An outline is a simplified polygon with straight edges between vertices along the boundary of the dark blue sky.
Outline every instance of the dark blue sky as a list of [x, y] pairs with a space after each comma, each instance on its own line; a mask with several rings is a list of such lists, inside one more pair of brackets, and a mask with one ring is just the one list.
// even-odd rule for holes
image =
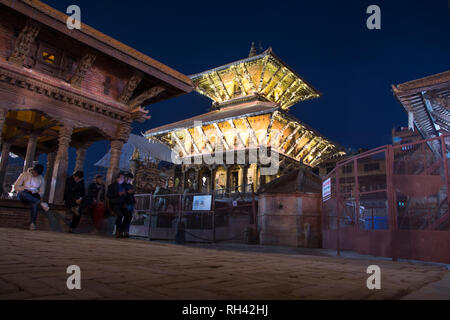
[[[261, 41], [265, 50], [270, 45], [276, 54], [323, 94], [321, 98], [297, 104], [290, 109], [293, 114], [331, 139], [344, 146], [371, 148], [391, 142], [391, 127], [407, 124], [406, 114], [391, 92], [391, 84], [397, 84], [450, 69], [450, 10], [447, 0], [343, 1], [171, 1], [43, 0], [48, 4], [64, 13], [70, 4], [80, 5], [83, 22], [107, 34], [187, 75], [203, 71], [247, 56], [251, 41]], [[151, 119], [143, 124], [136, 124], [133, 129], [135, 133], [202, 113], [207, 111], [211, 103], [209, 99], [193, 92], [186, 95], [150, 106]], [[366, 7], [375, 3], [381, 7], [381, 30], [367, 30], [366, 25]], [[106, 143], [98, 143], [88, 151], [88, 162], [96, 161], [107, 149]]]

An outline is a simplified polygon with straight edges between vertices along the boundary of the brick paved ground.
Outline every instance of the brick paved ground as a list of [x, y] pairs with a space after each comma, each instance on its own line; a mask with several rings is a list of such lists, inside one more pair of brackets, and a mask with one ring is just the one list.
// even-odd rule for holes
[[[438, 295], [433, 298], [448, 298], [449, 288], [440, 283], [448, 278], [448, 270], [440, 266], [365, 260], [292, 254], [267, 253], [233, 250], [219, 250], [127, 239], [120, 240], [95, 236], [66, 234], [40, 231], [32, 232], [24, 230], [0, 228], [0, 299], [190, 299], [396, 299], [418, 294], [415, 298], [425, 298], [421, 293]], [[370, 291], [366, 288], [366, 267], [372, 264], [379, 264], [382, 272], [382, 289]], [[68, 290], [66, 286], [66, 267], [73, 264], [80, 265], [82, 290]], [[433, 291], [433, 286], [439, 289]]]

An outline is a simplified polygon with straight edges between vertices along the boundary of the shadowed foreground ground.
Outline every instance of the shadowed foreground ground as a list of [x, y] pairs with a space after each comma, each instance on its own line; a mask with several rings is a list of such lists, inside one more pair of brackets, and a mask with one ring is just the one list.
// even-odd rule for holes
[[[0, 299], [219, 299], [373, 299], [430, 298], [450, 299], [450, 281], [449, 272], [445, 267], [381, 260], [370, 260], [291, 254], [254, 252], [247, 250], [213, 250], [205, 248], [127, 239], [119, 240], [94, 236], [0, 228]], [[373, 264], [380, 265], [382, 277], [381, 290], [368, 290], [366, 286], [366, 267]], [[78, 265], [81, 269], [81, 290], [68, 290], [66, 286], [66, 268], [70, 265]]]

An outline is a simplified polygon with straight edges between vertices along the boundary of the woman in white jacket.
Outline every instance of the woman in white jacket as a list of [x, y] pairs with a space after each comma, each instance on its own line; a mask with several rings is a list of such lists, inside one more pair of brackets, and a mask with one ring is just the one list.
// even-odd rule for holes
[[39, 205], [46, 211], [50, 210], [49, 209], [48, 205], [40, 200], [44, 192], [44, 180], [42, 175], [44, 168], [41, 164], [36, 164], [32, 169], [25, 172], [21, 174], [13, 186], [13, 190], [18, 193], [18, 199], [25, 202], [30, 203], [31, 207], [31, 217], [30, 230], [35, 230], [38, 211], [38, 207]]

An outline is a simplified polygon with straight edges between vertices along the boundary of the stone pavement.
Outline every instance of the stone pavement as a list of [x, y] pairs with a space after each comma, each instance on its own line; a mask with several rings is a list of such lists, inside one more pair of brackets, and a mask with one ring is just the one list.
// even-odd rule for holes
[[[399, 299], [403, 298], [422, 299], [429, 297], [446, 299], [450, 290], [449, 271], [443, 266], [381, 260], [355, 259], [321, 256], [260, 252], [241, 250], [219, 250], [129, 239], [106, 238], [98, 236], [69, 234], [40, 231], [31, 232], [26, 230], [0, 228], [0, 299], [236, 299]], [[381, 290], [368, 290], [366, 286], [366, 268], [373, 263], [381, 267]], [[78, 265], [81, 269], [81, 290], [68, 290], [66, 284], [68, 275], [65, 271], [69, 265]]]

